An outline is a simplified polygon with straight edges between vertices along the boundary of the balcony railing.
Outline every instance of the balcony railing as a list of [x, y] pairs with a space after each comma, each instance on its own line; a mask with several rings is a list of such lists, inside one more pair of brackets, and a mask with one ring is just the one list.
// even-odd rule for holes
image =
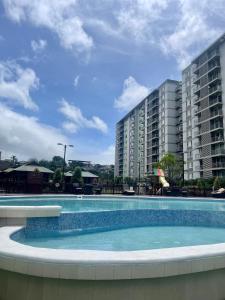
[[215, 62], [208, 65], [208, 71], [210, 71], [215, 68], [219, 68], [220, 66], [219, 62]]
[[209, 83], [215, 81], [213, 80], [221, 79], [221, 77], [220, 73], [215, 73], [217, 74], [214, 74], [210, 76], [209, 75], [208, 82]]
[[208, 54], [208, 60], [210, 60], [215, 57], [220, 55], [219, 51], [217, 50], [216, 50], [212, 51], [212, 52]]
[[211, 155], [225, 155], [225, 149], [219, 148], [217, 149], [215, 149], [211, 150]]
[[222, 136], [212, 136], [211, 138], [211, 142], [223, 142], [224, 141], [224, 137]]
[[212, 163], [212, 168], [225, 168], [225, 162], [215, 162], [217, 163]]
[[210, 113], [210, 118], [213, 118], [218, 116], [219, 118], [219, 116], [222, 117], [223, 115], [222, 111], [214, 111]]
[[217, 104], [221, 104], [222, 102], [222, 98], [218, 97], [211, 99], [209, 99], [209, 106], [216, 105]]
[[223, 129], [223, 124], [222, 123], [220, 124], [216, 123], [218, 124], [213, 124], [210, 126], [210, 130], [221, 129]]

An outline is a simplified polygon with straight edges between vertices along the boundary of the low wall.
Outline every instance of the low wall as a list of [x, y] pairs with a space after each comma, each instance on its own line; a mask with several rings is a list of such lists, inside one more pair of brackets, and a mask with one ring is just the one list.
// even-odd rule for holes
[[140, 226], [202, 226], [221, 227], [225, 227], [225, 212], [216, 211], [181, 210], [143, 210], [140, 209], [136, 210], [124, 210], [110, 211], [96, 212], [74, 213], [63, 213], [58, 217], [27, 218], [27, 225], [23, 232], [27, 235], [35, 237], [43, 235], [54, 234], [58, 232], [65, 231], [81, 230], [85, 231], [96, 230], [102, 230]]
[[218, 270], [165, 278], [130, 280], [89, 281], [87, 280], [68, 280], [36, 277], [2, 270], [0, 270], [0, 300], [22, 300], [26, 299], [39, 300], [69, 300], [73, 299], [92, 300], [122, 300], [126, 299], [135, 300], [208, 300], [220, 300], [225, 298], [225, 287], [224, 283], [225, 275], [225, 269]]

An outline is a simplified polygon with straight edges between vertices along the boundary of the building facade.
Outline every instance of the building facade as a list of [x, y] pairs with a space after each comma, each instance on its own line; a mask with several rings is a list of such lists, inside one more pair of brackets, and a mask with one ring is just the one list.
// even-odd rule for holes
[[185, 179], [208, 178], [219, 176], [225, 176], [225, 159], [224, 136], [224, 131], [225, 121], [224, 117], [225, 109], [225, 98], [224, 94], [225, 90], [225, 35], [223, 35], [207, 49], [198, 56], [182, 73], [182, 100], [183, 122], [183, 143], [184, 159], [185, 163], [184, 170]]
[[187, 180], [201, 178], [209, 178], [219, 176], [225, 176], [225, 147], [224, 143], [225, 115], [225, 33], [197, 57], [192, 62], [182, 73], [182, 82], [171, 80], [166, 80], [135, 108], [117, 124], [116, 145], [115, 176], [138, 178], [139, 173], [141, 177], [152, 172], [152, 167], [154, 163], [159, 161], [166, 152], [174, 153], [184, 159], [184, 178]]
[[133, 109], [121, 120], [116, 124], [116, 147], [115, 170], [115, 176], [123, 177], [124, 178], [129, 177], [135, 179], [142, 178], [147, 174], [152, 174], [153, 165], [160, 160], [165, 153], [170, 152], [178, 155], [182, 155], [182, 114], [180, 113], [182, 109], [181, 92], [181, 83], [178, 81], [168, 79], [157, 88], [154, 90]]

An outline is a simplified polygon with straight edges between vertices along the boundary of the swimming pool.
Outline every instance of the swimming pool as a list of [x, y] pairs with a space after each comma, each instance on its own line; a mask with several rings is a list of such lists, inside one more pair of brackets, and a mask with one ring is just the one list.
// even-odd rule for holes
[[[87, 300], [94, 299], [106, 299], [105, 294], [110, 295], [110, 299], [122, 299], [126, 297], [138, 300], [144, 296], [155, 295], [154, 299], [169, 299], [173, 300], [190, 299], [218, 300], [224, 298], [225, 288], [223, 284], [225, 276], [225, 201], [209, 199], [205, 199], [134, 197], [120, 197], [90, 196], [79, 199], [74, 196], [39, 196], [41, 197], [0, 198], [0, 209], [8, 218], [13, 217], [17, 222], [18, 216], [25, 219], [23, 226], [4, 226], [0, 228], [0, 278], [6, 278], [0, 288], [0, 298], [8, 287], [16, 283], [23, 292], [21, 299], [37, 299], [43, 293], [51, 295], [52, 299], [66, 299], [63, 293], [71, 296], [76, 294], [79, 298]], [[31, 283], [32, 287], [27, 288], [27, 283]], [[30, 206], [29, 210], [24, 205]]]
[[147, 227], [138, 227], [96, 232], [87, 233], [83, 234], [79, 233], [73, 234], [58, 234], [51, 236], [34, 238], [23, 236], [17, 239], [20, 243], [34, 247], [61, 249], [77, 249], [111, 251], [131, 251], [168, 248], [212, 244], [225, 243], [225, 229], [223, 228], [200, 227], [184, 226], [149, 226]]
[[78, 198], [75, 196], [65, 196], [61, 197], [56, 196], [52, 197], [44, 196], [38, 197], [26, 197], [18, 198], [14, 197], [5, 199], [4, 197], [0, 198], [0, 207], [5, 205], [10, 206], [41, 206], [58, 205], [62, 206], [62, 212], [82, 212], [99, 211], [122, 210], [145, 209], [156, 209], [165, 210], [169, 209], [176, 210], [194, 210], [217, 211], [225, 211], [225, 200], [194, 199], [182, 198], [164, 198], [156, 197], [158, 198], [148, 197], [113, 197], [88, 197]]

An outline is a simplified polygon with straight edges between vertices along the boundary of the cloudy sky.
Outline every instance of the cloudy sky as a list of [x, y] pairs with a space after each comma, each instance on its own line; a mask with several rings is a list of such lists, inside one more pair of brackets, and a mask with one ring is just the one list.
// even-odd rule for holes
[[62, 151], [57, 142], [74, 144], [75, 148], [68, 151], [68, 159], [82, 159], [100, 163], [114, 163], [114, 147], [115, 123], [154, 88], [167, 78], [180, 79], [180, 71], [189, 63], [192, 58], [225, 31], [225, 0], [106, 0], [31, 0], [1, 0], [0, 5], [0, 149], [4, 159], [13, 154], [20, 159], [35, 158], [50, 158], [54, 155], [61, 155]]

